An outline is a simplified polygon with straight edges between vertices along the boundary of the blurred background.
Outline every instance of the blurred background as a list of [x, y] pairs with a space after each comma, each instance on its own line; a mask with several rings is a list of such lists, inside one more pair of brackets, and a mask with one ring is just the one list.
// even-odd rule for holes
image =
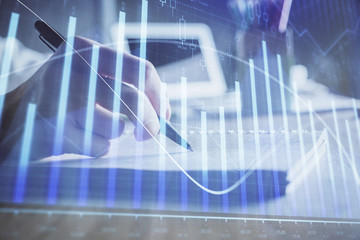
[[[229, 88], [234, 89], [234, 81], [242, 77], [236, 74], [237, 62], [229, 56], [235, 56], [244, 58], [256, 55], [262, 39], [267, 39], [269, 47], [273, 53], [286, 51], [292, 58], [289, 64], [300, 64], [306, 66], [310, 78], [329, 87], [333, 92], [356, 98], [360, 97], [360, 90], [358, 78], [360, 73], [357, 64], [359, 56], [359, 20], [359, 0], [342, 0], [293, 1], [291, 8], [288, 25], [288, 36], [286, 49], [286, 32], [280, 33], [277, 26], [281, 16], [283, 0], [260, 1], [232, 0], [227, 1], [203, 0], [149, 0], [148, 22], [155, 22], [177, 23], [183, 17], [187, 23], [203, 23], [209, 26], [213, 34], [221, 65]], [[96, 0], [30, 1], [22, 1], [61, 33], [66, 33], [69, 16], [76, 16], [78, 20], [76, 32], [80, 36], [88, 37], [103, 43], [111, 43], [111, 26], [118, 21], [118, 14], [120, 10], [127, 12], [126, 21], [131, 22], [141, 22], [141, 0], [123, 1], [110, 0], [105, 2]], [[37, 18], [29, 11], [20, 5], [17, 1], [7, 0], [2, 0], [0, 12], [0, 36], [6, 37], [11, 11], [17, 12], [21, 14], [17, 37], [26, 46], [40, 52], [49, 52], [46, 46], [38, 40], [33, 24]], [[246, 33], [246, 40], [242, 41], [240, 32]], [[258, 12], [256, 6], [260, 8]]]

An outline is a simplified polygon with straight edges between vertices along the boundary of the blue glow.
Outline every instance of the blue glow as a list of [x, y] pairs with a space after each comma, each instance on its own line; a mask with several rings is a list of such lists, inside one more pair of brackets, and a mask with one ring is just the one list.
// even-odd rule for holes
[[347, 181], [347, 176], [345, 170], [345, 166], [343, 154], [341, 148], [341, 143], [339, 142], [340, 136], [340, 134], [338, 122], [337, 115], [334, 102], [332, 100], [332, 110], [335, 127], [337, 142], [337, 147], [340, 160], [341, 172], [342, 177], [343, 181], [343, 185], [345, 193], [346, 204], [347, 204], [348, 215], [351, 219], [352, 215], [352, 213], [349, 194], [349, 189]]
[[110, 208], [115, 206], [115, 202], [116, 190], [115, 192], [116, 185], [117, 173], [116, 168], [109, 168], [108, 175], [107, 195], [107, 197], [106, 206]]
[[[352, 99], [353, 104], [353, 108], [355, 117], [355, 121], [357, 130], [358, 140], [360, 143], [360, 130], [359, 115], [357, 111], [357, 109], [355, 99]], [[354, 173], [354, 176], [356, 180], [358, 185], [360, 185], [360, 177], [357, 171], [355, 175]], [[353, 171], [355, 170], [353, 167]], [[353, 159], [355, 159], [354, 157]]]
[[325, 140], [327, 148], [327, 160], [329, 167], [330, 180], [332, 189], [332, 193], [333, 205], [335, 212], [336, 217], [339, 217], [338, 201], [337, 197], [337, 193], [335, 183], [334, 170], [331, 153], [330, 144], [329, 140], [328, 135], [327, 129], [324, 129], [325, 133]]
[[[350, 151], [350, 155], [351, 159], [352, 167], [351, 166], [353, 173], [355, 179], [358, 174], [355, 168], [356, 166], [355, 155], [354, 157], [353, 143], [351, 138], [351, 134], [349, 125], [349, 121], [347, 119], [345, 122], [348, 139], [348, 142]], [[360, 188], [358, 187], [356, 187], [356, 189], [358, 201], [357, 201], [360, 206]]]
[[[181, 135], [184, 140], [188, 139], [187, 138], [188, 127], [187, 118], [187, 78], [185, 77], [181, 77], [181, 130]], [[187, 210], [188, 198], [188, 181], [187, 177], [183, 174], [181, 176], [181, 209], [183, 210]], [[188, 159], [187, 157], [187, 153], [182, 153], [181, 156], [181, 161], [183, 168], [187, 169], [187, 163]], [[185, 148], [186, 148], [186, 143], [185, 141], [181, 141], [181, 145]]]
[[[267, 107], [269, 118], [268, 116], [269, 122], [270, 138], [271, 144], [271, 148], [275, 150], [272, 154], [272, 159], [273, 167], [274, 169], [278, 169], [277, 162], [276, 145], [275, 140], [275, 135], [274, 137], [275, 131], [273, 115], [272, 100], [270, 85], [269, 72], [268, 59], [266, 42], [262, 41], [263, 58], [264, 64], [265, 78], [267, 102]], [[280, 197], [280, 190], [278, 172], [274, 170], [274, 179], [275, 195], [278, 200]], [[281, 209], [280, 202], [278, 201], [276, 202], [277, 214], [280, 215], [281, 213]]]
[[[148, 1], [146, 0], [142, 0], [141, 22], [141, 28], [140, 49], [140, 53], [139, 57], [142, 59], [146, 59], [147, 43], [147, 29], [148, 7]], [[140, 61], [139, 66], [139, 71], [138, 88], [140, 92], [145, 92], [146, 70], [146, 62], [144, 61]], [[137, 114], [139, 118], [139, 119], [143, 119], [144, 113], [144, 102], [145, 100], [143, 95], [139, 93], [138, 100], [138, 110]], [[139, 123], [138, 122], [137, 132], [138, 136], [142, 136], [144, 130], [141, 124]]]
[[[165, 180], [166, 174], [165, 170], [166, 168], [166, 156], [161, 148], [159, 148], [159, 170], [158, 183], [159, 187], [158, 192], [158, 208], [162, 210], [165, 209], [165, 199], [166, 189], [165, 185], [166, 179]], [[167, 101], [166, 98], [166, 85], [162, 84], [160, 96], [160, 130], [161, 134], [159, 134], [159, 141], [162, 146], [166, 149], [166, 106]]]
[[[119, 13], [118, 39], [117, 46], [116, 64], [115, 81], [114, 91], [118, 94], [114, 94], [113, 103], [113, 113], [119, 113], [120, 111], [121, 102], [119, 98], [121, 98], [121, 89], [122, 85], [121, 78], [122, 80], [123, 62], [124, 41], [125, 23], [126, 13], [121, 11]], [[108, 182], [107, 191], [107, 207], [113, 207], [115, 199], [116, 175], [116, 169], [112, 168], [109, 168]], [[118, 137], [119, 129], [119, 125], [120, 123], [117, 117], [114, 117], [112, 123], [112, 138]], [[116, 162], [116, 159], [112, 160]]]
[[[56, 100], [50, 97], [46, 103], [35, 101], [44, 99], [51, 81], [44, 85], [37, 81], [30, 101], [36, 103], [33, 135], [27, 160], [24, 141], [20, 131], [25, 131], [29, 102], [20, 101], [20, 107], [13, 108], [0, 98], [0, 109], [13, 109], [13, 122], [2, 112], [3, 122], [10, 122], [10, 127], [0, 144], [11, 151], [0, 170], [0, 202], [38, 203], [47, 206], [50, 219], [54, 209], [64, 214], [69, 207], [76, 209], [82, 206], [92, 208], [110, 224], [117, 220], [111, 217], [124, 214], [135, 220], [142, 216], [157, 215], [155, 235], [174, 235], [166, 221], [180, 222], [183, 228], [176, 236], [186, 238], [193, 226], [188, 220], [188, 215], [202, 225], [200, 234], [231, 238], [234, 232], [228, 226], [240, 226], [239, 230], [249, 230], [258, 237], [274, 235], [290, 236], [282, 224], [296, 218], [307, 224], [314, 236], [321, 235], [316, 226], [329, 228], [325, 234], [350, 235], [330, 228], [340, 220], [347, 222], [360, 217], [360, 177], [359, 173], [360, 141], [360, 86], [357, 76], [360, 72], [356, 63], [360, 61], [359, 47], [354, 40], [359, 37], [360, 17], [355, 10], [360, 8], [360, 0], [318, 0], [303, 4], [293, 1], [287, 32], [279, 33], [279, 20], [285, 16], [281, 11], [290, 0], [267, 1], [263, 0], [195, 1], [160, 0], [125, 1], [106, 1], [81, 9], [76, 1], [65, 0], [51, 6], [59, 16], [69, 10], [64, 18], [48, 19], [50, 24], [70, 41], [70, 45], [63, 45], [56, 77]], [[32, 38], [21, 31], [23, 23], [38, 13], [17, 0], [20, 14], [10, 12], [18, 10], [12, 5], [3, 9], [6, 13], [2, 24], [4, 35], [0, 42], [1, 90], [9, 89], [26, 80], [38, 67], [40, 79], [48, 61], [35, 52], [39, 46], [51, 53], [39, 39], [35, 30]], [[108, 85], [95, 81], [96, 75], [86, 66], [76, 66], [78, 57], [71, 46], [79, 43], [70, 32], [101, 42], [98, 49], [99, 64], [99, 72]], [[100, 104], [110, 112], [103, 130], [109, 130], [107, 136], [111, 141], [111, 151], [105, 156], [86, 161], [75, 153], [92, 155], [99, 136], [91, 133], [98, 128], [97, 109], [94, 98], [101, 93], [105, 93]], [[162, 105], [156, 107], [161, 131], [146, 142], [133, 139], [144, 137], [148, 120], [148, 101]], [[80, 100], [83, 132], [79, 135], [71, 131], [74, 127], [72, 107]], [[166, 137], [167, 123], [172, 124], [184, 139], [179, 146]], [[49, 155], [32, 163], [37, 147], [46, 140], [50, 148], [40, 152]], [[269, 222], [267, 216], [275, 216], [281, 229], [263, 229], [262, 224]], [[127, 113], [125, 104], [134, 105], [134, 114], [141, 120], [132, 125], [133, 117], [127, 118], [120, 112]], [[141, 95], [134, 98], [122, 92], [131, 82]], [[85, 58], [94, 67], [95, 49], [91, 57], [91, 44], [87, 47]], [[141, 237], [148, 226], [131, 229], [132, 237]], [[74, 82], [79, 74], [88, 82], [76, 90]], [[158, 77], [168, 85], [168, 99], [157, 83]], [[172, 118], [167, 122], [165, 106], [169, 102], [172, 108]], [[336, 98], [335, 92], [341, 92], [356, 99]], [[80, 33], [80, 20], [90, 23]], [[263, 220], [258, 223], [248, 221], [227, 221], [238, 219]], [[43, 113], [49, 107], [53, 107], [55, 114]], [[69, 211], [80, 214], [74, 218], [83, 219], [82, 211]], [[188, 142], [195, 151], [185, 151]], [[27, 208], [18, 203], [13, 213], [16, 217], [16, 208]], [[116, 229], [105, 228], [106, 232], [114, 234]], [[108, 207], [107, 215], [103, 215], [102, 207]], [[8, 148], [7, 140], [17, 149]], [[16, 127], [17, 121], [21, 122], [21, 128]], [[99, 8], [95, 15], [92, 7]], [[5, 154], [0, 151], [0, 161]]]
[[[97, 74], [99, 58], [99, 48], [97, 45], [93, 45], [92, 52], [91, 65], [92, 69], [90, 71], [89, 87], [87, 103], [87, 109], [85, 127], [84, 132], [85, 130], [84, 145], [83, 147], [84, 151], [84, 155], [90, 156], [91, 154], [92, 140], [94, 119], [95, 103], [96, 90], [97, 80]], [[82, 163], [81, 174], [80, 179], [78, 201], [78, 205], [85, 206], [87, 201], [88, 185], [89, 172], [88, 165], [88, 160], [84, 160]]]
[[0, 95], [0, 125], [1, 123], [2, 115], [2, 111], [5, 99], [5, 94], [7, 90], [8, 82], [9, 75], [12, 61], [15, 39], [18, 26], [19, 18], [19, 14], [15, 13], [12, 13], [11, 16], [8, 32], [5, 49], [4, 52], [4, 56], [2, 62], [1, 72], [0, 79], [0, 84], [1, 88]]
[[[141, 21], [141, 28], [140, 51], [140, 59], [146, 59], [146, 53], [147, 31], [148, 7], [148, 0], [142, 0]], [[142, 175], [142, 170], [135, 170], [134, 175], [135, 173], [134, 180], [134, 200], [133, 204], [134, 208], [141, 208], [141, 197]], [[140, 61], [139, 65], [139, 69], [138, 90], [141, 92], [145, 92], [145, 86], [146, 68], [145, 61]], [[140, 120], [144, 119], [144, 94], [138, 94], [138, 104], [137, 115]], [[137, 129], [136, 133], [140, 139], [144, 134], [144, 129], [141, 123], [137, 122]], [[141, 169], [141, 164], [142, 158], [137, 156], [136, 160], [136, 169]], [[142, 153], [143, 151], [142, 147], [137, 148], [137, 153]]]
[[[221, 158], [222, 178], [222, 189], [224, 189], [228, 188], [227, 165], [227, 160], [226, 141], [226, 135], [225, 120], [224, 107], [219, 107], [220, 127], [220, 136], [221, 154]], [[223, 209], [224, 213], [229, 211], [229, 207], [228, 194], [224, 194], [223, 197]]]
[[[142, 170], [140, 170], [136, 169], [135, 171], [134, 169], [134, 198], [133, 207], [136, 208], [140, 208], [141, 206], [141, 199], [142, 181]], [[137, 157], [136, 160], [137, 163], [135, 164], [139, 164], [138, 162], [142, 160], [142, 158]]]
[[[294, 91], [294, 97], [296, 116], [298, 129], [299, 139], [300, 149], [301, 157], [301, 161], [305, 161], [304, 159], [305, 153], [304, 139], [303, 132], [302, 124], [299, 107], [299, 98], [296, 84], [294, 82], [294, 87], [293, 85]], [[307, 214], [310, 216], [312, 216], [311, 202], [310, 198], [309, 187], [308, 182], [306, 176], [304, 179], [305, 190], [306, 200]], [[305, 163], [303, 162], [303, 166], [305, 166]]]
[[358, 139], [360, 143], [360, 129], [359, 116], [357, 111], [357, 107], [356, 104], [355, 99], [352, 99], [354, 113], [356, 125], [358, 135]]
[[[61, 86], [59, 102], [59, 106], [57, 118], [57, 124], [56, 129], [54, 146], [53, 153], [55, 155], [59, 155], [62, 153], [63, 137], [65, 125], [66, 109], [67, 109], [68, 93], [70, 80], [72, 57], [76, 24], [76, 18], [71, 16], [70, 15], [68, 30], [66, 46], [64, 62], [64, 67], [63, 69]], [[48, 204], [55, 204], [56, 200], [58, 187], [59, 167], [52, 165], [51, 170], [49, 182], [48, 195]]]
[[[119, 19], [117, 48], [116, 61], [115, 83], [114, 90], [117, 94], [118, 95], [114, 94], [113, 103], [113, 112], [115, 113], [119, 113], [120, 111], [121, 102], [119, 98], [120, 97], [121, 99], [121, 91], [122, 83], [121, 78], [122, 80], [123, 62], [124, 41], [125, 27], [125, 20], [126, 16], [125, 12], [120, 11], [119, 14]], [[112, 138], [116, 138], [118, 136], [119, 128], [119, 122], [117, 118], [113, 118], [112, 127]]]
[[69, 24], [67, 38], [65, 54], [64, 61], [64, 65], [60, 90], [59, 105], [57, 119], [57, 123], [54, 148], [53, 154], [58, 155], [62, 153], [63, 137], [65, 124], [65, 120], [67, 108], [68, 95], [69, 89], [71, 71], [72, 57], [73, 51], [74, 39], [76, 24], [76, 17], [69, 17]]
[[99, 47], [96, 45], [94, 45], [92, 51], [91, 65], [92, 69], [90, 71], [89, 87], [87, 105], [86, 121], [85, 126], [84, 155], [90, 155], [91, 153], [91, 145], [93, 130], [94, 119], [95, 103], [96, 90], [97, 80], [97, 74], [99, 58]]
[[[281, 57], [278, 53], [277, 56], [277, 60], [278, 70], [280, 85], [281, 106], [282, 110], [282, 115], [284, 127], [285, 136], [286, 150], [287, 163], [289, 168], [292, 166], [292, 157], [290, 143], [289, 128], [287, 112], [286, 103], [284, 82], [283, 75], [282, 62]], [[292, 212], [294, 216], [297, 216], [297, 205], [295, 196], [291, 193], [291, 202]]]
[[14, 198], [14, 202], [20, 203], [23, 202], [24, 195], [25, 191], [28, 164], [30, 156], [32, 139], [33, 133], [34, 124], [36, 112], [36, 105], [31, 103], [28, 106], [27, 114], [26, 118], [24, 134], [23, 135], [23, 140], [21, 149], [20, 162], [18, 168]]
[[[243, 132], [243, 127], [241, 111], [241, 107], [240, 88], [240, 83], [237, 81], [235, 81], [235, 88], [236, 104], [237, 122], [238, 140], [239, 158], [240, 178], [243, 178], [245, 174], [245, 166], [244, 147], [244, 142], [243, 135], [242, 130]], [[240, 185], [241, 191], [241, 205], [242, 211], [243, 213], [247, 213], [247, 205], [246, 180]]]
[[[318, 155], [318, 151], [315, 152], [316, 162], [316, 171], [318, 186], [319, 192], [318, 190], [321, 207], [322, 215], [324, 217], [326, 217], [326, 209], [324, 197], [324, 190], [322, 180], [322, 174], [320, 168], [319, 162], [320, 160]], [[312, 142], [315, 147], [317, 141], [316, 136], [316, 132], [313, 113], [312, 107], [310, 102], [308, 103], [309, 107], [309, 112], [311, 128], [312, 138]]]
[[[252, 103], [253, 117], [255, 136], [256, 157], [256, 161], [261, 161], [260, 145], [259, 128], [258, 116], [257, 101], [256, 89], [255, 82], [254, 63], [252, 59], [249, 59], [250, 76], [251, 84], [251, 91]], [[257, 170], [258, 186], [259, 201], [260, 207], [260, 213], [263, 214], [265, 213], [264, 198], [263, 185], [262, 172]]]
[[[201, 112], [201, 130], [202, 156], [202, 185], [207, 188], [208, 186], [208, 149], [207, 144], [208, 146], [207, 135], [207, 119], [206, 112], [202, 111]], [[202, 199], [203, 201], [202, 205], [203, 209], [204, 212], [208, 212], [209, 208], [209, 195], [206, 191], [202, 191]]]

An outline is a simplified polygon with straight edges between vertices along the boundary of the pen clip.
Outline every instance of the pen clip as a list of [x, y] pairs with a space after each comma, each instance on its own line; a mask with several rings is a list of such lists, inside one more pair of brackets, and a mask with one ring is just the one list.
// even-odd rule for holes
[[43, 37], [40, 33], [39, 38], [40, 40], [54, 52], [56, 51], [56, 49], [54, 46], [53, 47], [51, 43], [47, 41], [45, 37]]

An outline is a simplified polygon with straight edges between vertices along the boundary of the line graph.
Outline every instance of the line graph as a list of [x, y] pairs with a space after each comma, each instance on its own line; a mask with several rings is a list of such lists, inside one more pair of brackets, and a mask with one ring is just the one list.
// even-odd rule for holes
[[299, 38], [306, 37], [304, 36], [308, 37], [315, 46], [323, 56], [326, 56], [345, 36], [349, 34], [354, 35], [358, 32], [360, 25], [360, 18], [358, 18], [356, 22], [356, 24], [353, 30], [349, 29], [345, 29], [329, 46], [330, 47], [325, 48], [325, 49], [321, 47], [321, 46], [312, 35], [307, 28], [301, 31], [297, 30], [295, 26], [290, 22], [289, 23], [289, 24], [293, 29]]
[[[357, 13], [357, 10], [359, 6], [358, 2], [353, 0], [345, 1], [334, 0], [326, 1], [317, 0], [305, 3], [294, 2], [291, 11], [289, 24], [298, 38], [303, 38], [307, 37], [321, 55], [326, 56], [348, 35], [352, 35], [356, 38], [356, 34], [359, 30], [360, 20]], [[320, 44], [319, 41], [324, 41], [328, 44]]]
[[[258, 157], [250, 164], [243, 169], [247, 170], [245, 174], [228, 186], [224, 183], [221, 190], [208, 189], [208, 186], [199, 182], [185, 170], [183, 166], [177, 162], [174, 158], [166, 149], [163, 143], [153, 136], [152, 137], [162, 151], [177, 167], [184, 175], [186, 179], [190, 181], [206, 193], [217, 195], [224, 195], [229, 193], [237, 188], [243, 184], [246, 180], [253, 172], [252, 169], [256, 169], [256, 168], [261, 166], [263, 162], [262, 161], [260, 151], [260, 143], [257, 147], [257, 153]], [[282, 87], [296, 95], [298, 94], [291, 89], [278, 79], [275, 77], [270, 75], [268, 72], [254, 66], [251, 59], [248, 61], [241, 60], [233, 56], [229, 56], [231, 57], [238, 60], [238, 61], [248, 65], [252, 75], [254, 71], [258, 71], [264, 74], [264, 75], [269, 81], [271, 80], [277, 82]], [[353, 162], [340, 142], [339, 148], [342, 153], [340, 154], [344, 154], [344, 161], [347, 160], [354, 171], [354, 176], [358, 184], [360, 184], [359, 175], [357, 171]], [[92, 71], [97, 74], [100, 79], [106, 84], [106, 82], [100, 74], [84, 59], [83, 59]], [[127, 107], [128, 107], [116, 90], [111, 89], [109, 85], [108, 86], [117, 98]], [[241, 114], [238, 106], [238, 113], [237, 111], [239, 129], [241, 129]], [[328, 133], [335, 139], [339, 138], [332, 131], [330, 127]], [[258, 127], [256, 122], [259, 116], [254, 116], [254, 125]], [[83, 56], [77, 50], [71, 49], [77, 54], [81, 57]], [[138, 119], [144, 129], [150, 133], [147, 129], [145, 125]], [[186, 124], [182, 124], [185, 133]], [[314, 116], [321, 119], [314, 111]], [[253, 76], [251, 81], [255, 82], [255, 77]], [[256, 92], [254, 90], [253, 94], [254, 98], [256, 96]], [[240, 101], [240, 96], [238, 96], [236, 101]], [[271, 113], [271, 107], [269, 104], [269, 110]], [[221, 117], [225, 118], [221, 111]], [[241, 162], [241, 156], [239, 156], [239, 162]], [[326, 123], [323, 122], [324, 126], [327, 127]], [[271, 119], [269, 119], [271, 126], [272, 124]], [[202, 119], [206, 119], [204, 114]], [[261, 188], [257, 190], [261, 193]], [[136, 117], [138, 116], [134, 113], [132, 113]], [[300, 102], [305, 100], [299, 99]], [[256, 97], [252, 100], [256, 101]], [[256, 109], [254, 109], [254, 113], [256, 113]], [[220, 142], [224, 145], [224, 141]], [[304, 31], [303, 35], [307, 34]], [[222, 122], [226, 121], [223, 118]], [[359, 23], [358, 21], [357, 28], [358, 28]], [[211, 50], [216, 51], [215, 48]], [[236, 103], [240, 106], [240, 103]], [[186, 122], [185, 118], [183, 122]], [[299, 130], [301, 127], [299, 125]], [[18, 0], [18, 2], [22, 3]], [[257, 138], [257, 142], [259, 141]], [[300, 142], [302, 141], [300, 138]], [[258, 133], [259, 131], [255, 132]]]

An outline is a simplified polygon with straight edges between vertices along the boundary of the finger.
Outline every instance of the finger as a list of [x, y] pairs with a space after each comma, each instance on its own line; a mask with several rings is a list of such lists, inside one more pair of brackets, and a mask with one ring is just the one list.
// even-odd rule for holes
[[125, 124], [124, 120], [122, 120], [119, 114], [114, 114], [98, 105], [96, 105], [94, 117], [94, 133], [95, 133], [105, 138], [110, 139], [116, 138], [122, 135], [122, 134], [124, 130]]
[[171, 115], [171, 111], [168, 97], [166, 93], [166, 86], [162, 83], [158, 74], [155, 68], [150, 62], [146, 62], [146, 68], [145, 89], [145, 93], [154, 107], [158, 115], [161, 115], [159, 114], [165, 111], [167, 120], [169, 120]]
[[[123, 132], [125, 124], [118, 114], [114, 114], [98, 105], [94, 105], [94, 112], [92, 124], [92, 132], [106, 139], [110, 139], [119, 137]], [[86, 126], [88, 119], [86, 115], [88, 109], [84, 108], [73, 113], [74, 118], [76, 122], [81, 129], [85, 129], [88, 127]]]
[[[161, 99], [162, 83], [158, 74], [154, 66], [149, 61], [143, 60], [127, 53], [121, 53], [123, 58], [122, 74], [122, 81], [132, 84], [137, 88], [139, 88], [140, 82], [144, 80], [145, 84], [144, 89], [139, 89], [144, 91], [158, 116], [162, 111], [166, 112], [166, 117], [168, 121], [171, 116], [171, 110], [168, 97], [165, 93], [165, 99]], [[115, 79], [116, 71], [116, 66], [117, 52], [110, 48], [103, 46], [100, 44], [91, 40], [79, 37], [75, 37], [75, 47], [83, 58], [79, 59], [80, 62], [86, 59], [90, 59], [91, 46], [95, 44], [100, 46], [100, 50], [98, 72], [99, 75], [104, 76], [111, 79]], [[110, 87], [114, 90], [114, 81], [112, 82], [108, 82], [108, 85], [104, 84], [99, 87], [106, 88]], [[140, 68], [143, 68], [145, 79], [139, 79]], [[75, 59], [78, 59], [77, 57], [72, 61], [77, 62]], [[161, 103], [165, 101], [165, 104]]]
[[[135, 87], [125, 83], [121, 83], [121, 94], [115, 94], [115, 98], [110, 101], [109, 96], [114, 96], [114, 94], [111, 89], [107, 89], [99, 90], [96, 97], [97, 102], [103, 107], [109, 110], [114, 108], [113, 107], [117, 100], [120, 105], [120, 112], [128, 116], [129, 119], [133, 122], [136, 127], [136, 139], [140, 141], [141, 140], [145, 140], [158, 133], [160, 128], [158, 117], [155, 110], [153, 106], [146, 95], [142, 92], [135, 88]], [[107, 79], [108, 81], [113, 82], [113, 80]]]
[[[75, 125], [67, 127], [65, 131], [64, 136], [63, 153], [70, 153], [86, 155], [94, 157], [99, 157], [107, 154], [109, 150], [110, 146], [109, 140], [92, 133], [86, 135], [83, 129], [79, 128]], [[84, 138], [89, 137], [89, 140]]]
[[[163, 111], [167, 112], [166, 113], [167, 120], [169, 120], [171, 115], [171, 111], [168, 97], [166, 96], [165, 100], [160, 97], [161, 95], [162, 83], [158, 74], [154, 66], [150, 62], [126, 53], [122, 53], [123, 60], [122, 73], [122, 77], [121, 81], [134, 85], [137, 89], [141, 85], [140, 82], [144, 80], [144, 89], [139, 89], [145, 92], [157, 114], [159, 115]], [[116, 63], [116, 51], [105, 47], [100, 48], [100, 58], [98, 72], [101, 76], [105, 76], [110, 79], [115, 79]], [[140, 79], [140, 70], [144, 71], [145, 79]], [[113, 90], [114, 83], [109, 82], [109, 86], [100, 86], [103, 87], [108, 87], [110, 86]], [[161, 104], [161, 101], [165, 101], [167, 104]], [[164, 109], [161, 109], [162, 105]]]

